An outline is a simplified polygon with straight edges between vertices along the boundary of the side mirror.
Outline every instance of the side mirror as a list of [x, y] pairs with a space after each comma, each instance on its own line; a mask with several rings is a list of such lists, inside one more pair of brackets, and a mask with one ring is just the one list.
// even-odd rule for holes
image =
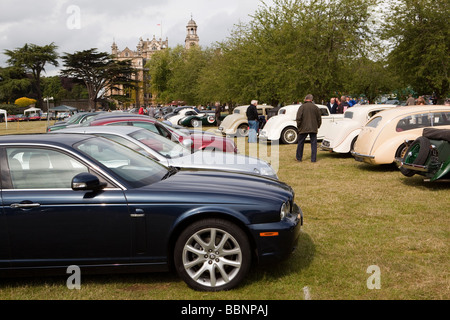
[[188, 138], [187, 139], [183, 139], [182, 142], [182, 143], [185, 147], [190, 148], [192, 147], [194, 143], [192, 139]]
[[78, 191], [83, 190], [96, 191], [101, 190], [105, 188], [107, 184], [103, 182], [102, 184], [99, 180], [98, 177], [90, 173], [85, 172], [77, 175], [72, 179], [72, 181], [71, 185], [73, 190]]

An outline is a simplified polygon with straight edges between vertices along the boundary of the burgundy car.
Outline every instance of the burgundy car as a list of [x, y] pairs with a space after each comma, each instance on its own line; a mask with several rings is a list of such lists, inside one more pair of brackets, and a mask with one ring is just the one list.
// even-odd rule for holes
[[193, 133], [184, 132], [160, 121], [147, 116], [130, 116], [122, 116], [100, 117], [84, 124], [83, 126], [120, 125], [125, 125], [141, 127], [149, 130], [170, 139], [183, 143], [184, 140], [188, 139], [192, 140], [192, 148], [200, 150], [214, 150], [226, 152], [238, 153], [237, 147], [233, 140], [228, 138], [209, 134]]

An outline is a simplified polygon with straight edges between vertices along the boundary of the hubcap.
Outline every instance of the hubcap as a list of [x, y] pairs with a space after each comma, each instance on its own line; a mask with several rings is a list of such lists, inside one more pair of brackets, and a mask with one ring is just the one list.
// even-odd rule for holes
[[293, 143], [296, 139], [297, 137], [297, 133], [293, 130], [287, 130], [284, 135], [285, 141], [289, 143]]
[[228, 233], [222, 230], [214, 228], [208, 228], [195, 233], [186, 243], [183, 250], [183, 264], [185, 269], [189, 276], [199, 284], [210, 287], [214, 287], [223, 285], [231, 281], [238, 273], [241, 267], [242, 261], [242, 251], [237, 241]]

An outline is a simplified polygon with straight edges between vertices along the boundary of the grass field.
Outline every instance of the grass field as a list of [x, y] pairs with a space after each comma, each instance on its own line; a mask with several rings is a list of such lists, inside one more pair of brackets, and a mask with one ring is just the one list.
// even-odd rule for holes
[[[449, 261], [449, 246], [450, 182], [440, 181], [433, 183], [425, 182], [418, 176], [406, 178], [393, 166], [371, 166], [356, 162], [351, 156], [331, 154], [320, 150], [317, 163], [309, 163], [309, 144], [305, 149], [304, 162], [294, 162], [296, 146], [280, 145], [277, 165], [279, 178], [294, 188], [297, 202], [304, 212], [304, 225], [299, 245], [295, 253], [288, 260], [276, 265], [254, 268], [242, 286], [229, 292], [209, 293], [196, 292], [188, 288], [176, 275], [168, 273], [116, 275], [82, 276], [81, 290], [69, 290], [66, 286], [67, 277], [45, 277], [0, 279], [0, 299], [89, 299], [216, 300], [304, 300], [307, 286], [309, 299], [318, 300], [450, 300]], [[0, 134], [45, 132], [45, 123], [9, 123], [7, 130], [4, 123], [0, 124]], [[368, 289], [371, 266], [379, 268], [380, 289]], [[242, 140], [238, 140], [241, 152], [252, 153]]]

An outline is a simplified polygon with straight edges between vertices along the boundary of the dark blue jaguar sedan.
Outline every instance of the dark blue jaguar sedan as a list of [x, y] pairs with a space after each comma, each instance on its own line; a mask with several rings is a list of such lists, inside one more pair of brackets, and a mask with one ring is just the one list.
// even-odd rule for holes
[[0, 220], [0, 275], [18, 271], [26, 274], [39, 270], [66, 273], [68, 266], [77, 265], [81, 271], [109, 272], [113, 271], [169, 271], [172, 266], [189, 286], [197, 290], [214, 291], [234, 288], [244, 279], [252, 262], [277, 261], [287, 257], [295, 248], [302, 223], [302, 211], [294, 202], [293, 189], [279, 181], [254, 175], [206, 170], [183, 170], [165, 167], [142, 155], [117, 143], [96, 136], [68, 134], [0, 136], [1, 203]]

